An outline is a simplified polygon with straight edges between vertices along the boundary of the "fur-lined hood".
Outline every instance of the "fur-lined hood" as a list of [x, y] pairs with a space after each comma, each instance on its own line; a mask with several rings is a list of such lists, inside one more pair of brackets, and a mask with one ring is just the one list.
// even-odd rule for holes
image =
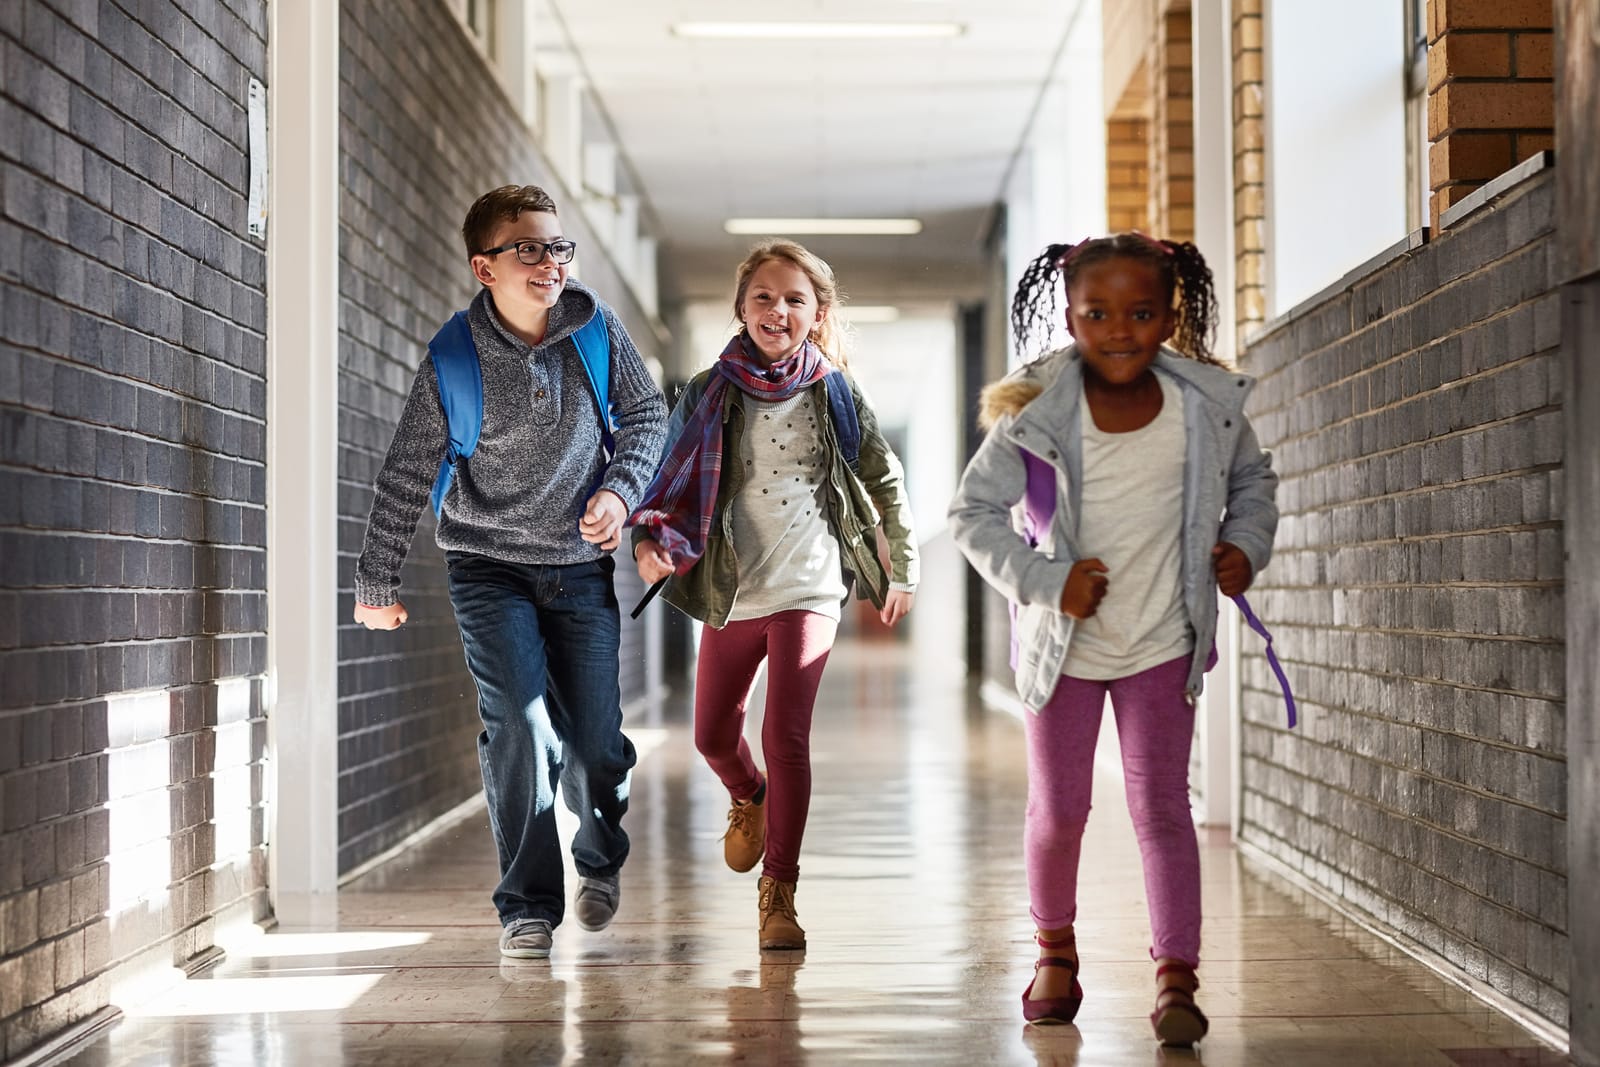
[[1056, 350], [1011, 371], [1001, 379], [986, 386], [980, 392], [978, 419], [979, 427], [986, 432], [1003, 416], [1017, 414], [1055, 380], [1069, 359], [1075, 358], [1075, 346]]

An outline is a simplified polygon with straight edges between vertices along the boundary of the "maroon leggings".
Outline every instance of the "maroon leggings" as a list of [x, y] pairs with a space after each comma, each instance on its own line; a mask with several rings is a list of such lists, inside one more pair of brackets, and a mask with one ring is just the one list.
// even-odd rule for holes
[[761, 618], [731, 622], [721, 629], [703, 628], [697, 667], [695, 707], [695, 741], [698, 749], [734, 799], [748, 800], [759, 790], [761, 778], [743, 734], [746, 705], [762, 660], [768, 661], [767, 698], [761, 741], [768, 767], [766, 800], [767, 842], [762, 873], [784, 883], [798, 880], [798, 856], [808, 811], [811, 788], [809, 737], [815, 698], [837, 628], [837, 620], [808, 611], [785, 611]]

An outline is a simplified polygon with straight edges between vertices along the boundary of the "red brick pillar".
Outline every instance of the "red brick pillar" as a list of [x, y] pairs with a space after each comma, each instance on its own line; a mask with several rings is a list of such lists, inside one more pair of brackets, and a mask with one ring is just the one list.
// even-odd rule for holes
[[1156, 234], [1176, 241], [1192, 240], [1194, 232], [1194, 184], [1192, 22], [1189, 0], [1177, 0], [1158, 18], [1153, 67], [1155, 82], [1153, 89], [1154, 115], [1151, 163], [1151, 218]]
[[1485, 182], [1538, 152], [1554, 146], [1553, 11], [1551, 0], [1428, 0], [1428, 102], [1430, 205], [1431, 225], [1437, 230], [1439, 215]]
[[1113, 117], [1107, 121], [1107, 208], [1109, 233], [1149, 228], [1147, 211], [1149, 180], [1148, 164], [1149, 120], [1136, 117]]

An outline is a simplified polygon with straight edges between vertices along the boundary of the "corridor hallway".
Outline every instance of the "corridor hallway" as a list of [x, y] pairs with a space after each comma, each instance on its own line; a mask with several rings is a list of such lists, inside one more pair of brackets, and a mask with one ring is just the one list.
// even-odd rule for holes
[[[1013, 715], [983, 708], [962, 672], [959, 611], [925, 591], [905, 635], [843, 637], [828, 665], [813, 735], [814, 792], [796, 905], [811, 946], [804, 954], [756, 950], [756, 872], [734, 875], [721, 861], [727, 797], [694, 751], [681, 694], [628, 725], [641, 753], [628, 820], [633, 846], [617, 921], [598, 934], [564, 923], [549, 961], [501, 960], [488, 895], [495, 880], [493, 848], [482, 808], [346, 886], [339, 895], [337, 924], [321, 929], [278, 928], [230, 951], [222, 966], [130, 1011], [109, 1036], [67, 1061], [77, 1067], [168, 1064], [287, 1065], [582, 1064], [996, 1064], [1117, 1065], [1179, 1062], [1286, 1067], [1480, 1067], [1566, 1063], [1516, 1024], [1290, 886], [1243, 863], [1222, 836], [1202, 834], [1205, 916], [1201, 1001], [1213, 1029], [1197, 1053], [1158, 1051], [1149, 1032], [1152, 972], [1140, 866], [1114, 760], [1114, 732], [1103, 732], [1084, 865], [1078, 934], [1087, 996], [1076, 1027], [1025, 1027], [1017, 1004], [1034, 958], [1020, 843], [1025, 793], [1022, 728]], [[928, 591], [959, 589], [947, 540], [930, 546]]]

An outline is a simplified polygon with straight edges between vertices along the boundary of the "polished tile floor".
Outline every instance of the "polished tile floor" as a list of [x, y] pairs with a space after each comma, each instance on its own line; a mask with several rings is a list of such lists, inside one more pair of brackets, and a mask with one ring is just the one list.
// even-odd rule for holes
[[637, 770], [629, 825], [634, 844], [617, 922], [600, 934], [562, 926], [550, 961], [511, 962], [498, 958], [488, 892], [495, 878], [489, 830], [481, 810], [344, 889], [336, 922], [318, 930], [279, 928], [236, 950], [215, 970], [142, 1007], [70, 1062], [83, 1067], [170, 1064], [800, 1064], [1004, 1064], [1115, 1065], [1185, 1062], [1294, 1067], [1473, 1067], [1566, 1063], [1530, 1034], [1359, 928], [1242, 861], [1223, 839], [1204, 839], [1205, 922], [1202, 1002], [1213, 1032], [1196, 1052], [1159, 1051], [1149, 1035], [1152, 971], [1138, 859], [1114, 770], [1101, 772], [1086, 850], [1078, 933], [1087, 997], [1076, 1027], [1025, 1027], [1017, 1006], [1033, 957], [1019, 842], [1025, 790], [1020, 726], [1009, 714], [983, 711], [962, 676], [952, 613], [924, 610], [910, 639], [858, 638], [842, 642], [829, 666], [814, 733], [815, 788], [797, 903], [811, 946], [805, 954], [757, 951], [755, 874], [732, 874], [720, 862], [726, 798], [694, 752], [678, 706], [632, 728], [647, 753]]

